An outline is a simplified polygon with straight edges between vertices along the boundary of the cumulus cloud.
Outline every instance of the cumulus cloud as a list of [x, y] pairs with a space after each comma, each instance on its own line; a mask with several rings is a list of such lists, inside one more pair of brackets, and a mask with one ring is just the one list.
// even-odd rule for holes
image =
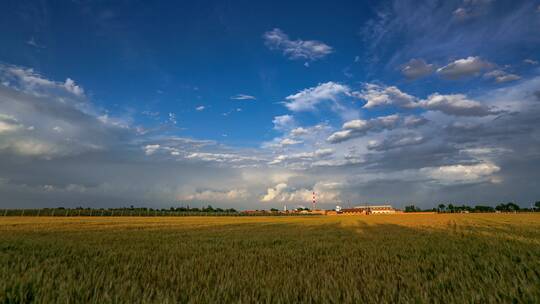
[[351, 139], [360, 137], [365, 135], [369, 132], [374, 132], [391, 129], [397, 127], [400, 120], [400, 116], [395, 114], [391, 115], [383, 116], [367, 120], [362, 120], [358, 119], [349, 121], [344, 123], [341, 130], [334, 133], [327, 138], [327, 141], [334, 144], [343, 142]]
[[463, 94], [449, 94], [445, 95], [437, 93], [433, 93], [425, 99], [421, 99], [403, 92], [394, 86], [386, 86], [368, 83], [364, 85], [364, 89], [361, 93], [356, 93], [356, 97], [366, 100], [366, 104], [362, 107], [367, 109], [384, 106], [396, 106], [409, 109], [418, 108], [435, 111], [439, 111], [449, 115], [462, 116], [485, 116], [499, 113], [499, 112], [482, 104], [478, 101], [469, 98]]
[[151, 155], [155, 153], [155, 152], [159, 150], [160, 146], [159, 144], [153, 144], [151, 145], [146, 145], [144, 148], [145, 154], [147, 155]]
[[300, 127], [296, 128], [295, 128], [290, 132], [291, 136], [296, 137], [308, 134], [309, 131], [306, 128]]
[[386, 86], [370, 83], [365, 84], [362, 92], [356, 94], [356, 96], [362, 99], [366, 100], [366, 104], [362, 107], [368, 109], [380, 106], [394, 105], [408, 108], [415, 107], [416, 98], [415, 97], [401, 91], [395, 86]]
[[497, 183], [500, 180], [492, 178], [493, 174], [501, 170], [499, 166], [489, 162], [484, 163], [470, 164], [463, 164], [451, 165], [421, 169], [421, 171], [434, 180], [444, 183], [467, 183], [483, 181], [488, 179]]
[[323, 149], [319, 149], [315, 151], [311, 152], [305, 152], [289, 154], [283, 154], [279, 155], [272, 160], [269, 164], [274, 165], [283, 163], [302, 162], [312, 162], [319, 159], [325, 158], [332, 155], [334, 152], [334, 150], [329, 148], [325, 148]]
[[424, 100], [419, 101], [419, 105], [423, 108], [429, 110], [436, 110], [449, 115], [464, 116], [485, 116], [499, 113], [498, 112], [485, 106], [481, 103], [477, 101], [469, 99], [464, 94], [455, 94], [443, 95], [438, 93], [434, 93]]
[[40, 96], [45, 95], [56, 95], [63, 92], [71, 94], [77, 97], [84, 97], [84, 89], [78, 85], [71, 78], [67, 78], [64, 82], [57, 82], [45, 78], [33, 70], [34, 69], [10, 65], [0, 65], [0, 79], [11, 88]]
[[285, 139], [281, 140], [280, 145], [282, 146], [295, 145], [300, 144], [303, 142], [301, 141], [288, 138], [283, 138]]
[[67, 78], [63, 85], [64, 85], [64, 87], [67, 91], [72, 93], [77, 96], [81, 96], [84, 95], [84, 89], [75, 83], [75, 81], [70, 78]]
[[269, 202], [274, 200], [279, 196], [282, 194], [283, 190], [285, 190], [287, 188], [287, 184], [285, 183], [280, 183], [275, 186], [276, 187], [268, 188], [266, 194], [261, 197], [261, 201], [264, 202]]
[[198, 106], [194, 109], [197, 111], [201, 111], [205, 110], [205, 106], [201, 105], [199, 106]]
[[305, 188], [297, 189], [294, 188], [285, 183], [280, 183], [267, 189], [266, 193], [260, 197], [260, 201], [265, 203], [270, 202], [289, 203], [304, 204], [311, 203], [314, 191], [318, 202], [319, 203], [336, 203], [339, 197], [340, 193], [338, 189], [341, 184], [334, 182], [318, 182], [310, 189]]
[[493, 79], [498, 83], [503, 83], [518, 80], [522, 78], [519, 75], [508, 73], [502, 70], [494, 70], [484, 74], [484, 77], [489, 79]]
[[110, 118], [98, 110], [89, 103], [81, 90], [71, 81], [66, 81], [67, 85], [47, 79], [30, 69], [19, 67], [2, 65], [0, 69], [0, 78], [9, 79], [7, 84], [0, 85], [0, 107], [2, 111], [0, 119], [0, 128], [4, 134], [0, 139], [0, 149], [15, 155], [24, 156], [42, 157], [47, 159], [103, 150], [108, 145], [115, 142], [121, 143], [125, 134], [130, 131], [125, 128], [120, 119]]
[[177, 197], [178, 200], [183, 201], [189, 201], [212, 202], [232, 202], [237, 200], [241, 200], [245, 199], [249, 197], [249, 192], [245, 189], [233, 189], [228, 191], [211, 190], [207, 190], [199, 191], [195, 193], [187, 195], [181, 195]]
[[341, 95], [349, 96], [351, 95], [350, 88], [345, 85], [333, 82], [326, 82], [314, 87], [303, 90], [295, 94], [287, 96], [286, 99], [285, 106], [290, 110], [295, 112], [306, 111], [312, 111], [316, 109], [316, 106], [322, 102], [328, 101], [336, 103]]
[[289, 130], [295, 127], [296, 123], [295, 118], [291, 115], [283, 115], [279, 116], [275, 116], [273, 120], [274, 128], [274, 129], [282, 131], [287, 130]]
[[525, 58], [524, 63], [532, 65], [537, 65], [539, 62], [536, 60], [530, 59], [526, 59]]
[[[535, 199], [537, 175], [540, 169], [539, 133], [540, 111], [537, 94], [540, 78], [526, 79], [472, 97], [438, 94], [422, 99], [415, 97], [404, 103], [384, 102], [380, 105], [405, 105], [416, 113], [346, 120], [338, 131], [360, 137], [335, 146], [327, 140], [336, 131], [332, 121], [306, 126], [283, 123], [282, 135], [273, 142], [281, 146], [249, 148], [229, 147], [219, 142], [177, 137], [168, 132], [139, 133], [130, 120], [123, 121], [111, 113], [97, 110], [86, 96], [77, 96], [63, 86], [64, 82], [56, 82], [42, 77], [44, 86], [34, 82], [32, 88], [18, 77], [12, 77], [7, 84], [0, 84], [0, 192], [6, 207], [69, 206], [104, 207], [134, 205], [151, 207], [176, 206], [183, 200], [190, 201], [190, 205], [214, 203], [226, 207], [258, 209], [285, 203], [306, 203], [314, 190], [319, 200], [334, 204], [337, 200], [356, 202], [375, 202], [382, 197], [398, 206], [414, 199], [421, 207], [430, 207], [433, 200], [497, 202], [502, 196], [524, 201]], [[388, 95], [389, 101], [406, 93], [388, 90], [382, 84], [375, 92]], [[503, 109], [509, 113], [498, 115], [496, 119], [487, 115], [495, 113], [494, 109]]]
[[471, 56], [466, 58], [456, 60], [443, 67], [437, 69], [437, 73], [444, 78], [451, 79], [459, 79], [470, 76], [478, 75], [484, 70], [494, 67], [493, 64], [480, 58], [476, 56]]
[[295, 40], [291, 40], [281, 29], [276, 28], [263, 34], [263, 38], [267, 46], [271, 49], [281, 51], [283, 55], [292, 60], [303, 60], [314, 61], [325, 57], [333, 52], [333, 48], [330, 46], [322, 42], [314, 40], [303, 40], [299, 39]]
[[434, 64], [429, 64], [424, 61], [426, 60], [420, 59], [412, 59], [404, 64], [401, 68], [401, 73], [407, 78], [412, 80], [420, 78], [428, 75], [434, 72], [435, 68]]

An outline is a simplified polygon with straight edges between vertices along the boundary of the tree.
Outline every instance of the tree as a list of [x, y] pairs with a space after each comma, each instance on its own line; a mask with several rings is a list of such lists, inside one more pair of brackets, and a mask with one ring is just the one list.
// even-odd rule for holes
[[419, 212], [422, 210], [418, 208], [414, 205], [407, 205], [409, 206], [405, 206], [405, 212]]
[[453, 213], [455, 208], [453, 204], [448, 204], [448, 208], [451, 213]]
[[474, 207], [474, 211], [477, 212], [494, 212], [494, 208], [490, 206], [486, 206], [478, 205]]
[[508, 212], [509, 211], [519, 211], [520, 209], [520, 207], [516, 204], [512, 202], [510, 202], [506, 204]]
[[213, 207], [210, 205], [208, 205], [205, 209], [204, 207], [202, 211], [205, 212], [213, 212], [215, 211]]
[[536, 209], [540, 209], [540, 201], [536, 201], [538, 202], [534, 202], [536, 203], [534, 204], [536, 208]]
[[520, 209], [520, 207], [516, 204], [512, 202], [510, 202], [506, 204], [502, 203], [496, 206], [495, 208], [497, 211], [508, 212], [512, 212], [519, 211]]
[[271, 208], [270, 211], [274, 212], [278, 212], [279, 210], [275, 208]]
[[439, 211], [444, 211], [445, 207], [446, 208], [445, 204], [440, 204], [438, 205]]

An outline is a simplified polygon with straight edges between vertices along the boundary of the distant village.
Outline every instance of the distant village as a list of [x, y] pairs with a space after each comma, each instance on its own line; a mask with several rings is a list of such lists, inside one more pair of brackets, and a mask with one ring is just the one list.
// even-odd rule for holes
[[317, 215], [351, 215], [390, 214], [403, 213], [403, 211], [394, 208], [390, 205], [365, 205], [351, 208], [343, 208], [340, 206], [336, 206], [336, 208], [332, 210], [326, 210], [314, 208], [313, 209], [303, 208], [298, 208], [290, 210], [289, 211], [285, 205], [283, 210], [272, 209], [268, 210], [248, 210], [242, 211], [242, 213], [249, 214], [271, 213], [290, 214]]

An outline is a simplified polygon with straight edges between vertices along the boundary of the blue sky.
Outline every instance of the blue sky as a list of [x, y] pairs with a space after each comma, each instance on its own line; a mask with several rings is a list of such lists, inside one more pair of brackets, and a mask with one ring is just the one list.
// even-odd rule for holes
[[[285, 112], [277, 105], [284, 97], [300, 89], [333, 79], [348, 80], [342, 70], [349, 68], [351, 73], [362, 73], [362, 66], [353, 62], [362, 51], [358, 29], [363, 24], [357, 17], [369, 15], [370, 7], [364, 4], [357, 8], [358, 13], [351, 13], [349, 4], [338, 7], [327, 3], [307, 5], [299, 3], [296, 7], [285, 2], [280, 5], [247, 2], [231, 4], [214, 2], [184, 4], [169, 2], [151, 6], [147, 4], [130, 1], [122, 4], [116, 3], [102, 4], [69, 2], [48, 4], [25, 11], [25, 5], [16, 2], [13, 9], [23, 12], [6, 17], [4, 22], [8, 24], [20, 23], [22, 14], [37, 19], [16, 30], [2, 33], [2, 41], [8, 42], [1, 55], [5, 62], [32, 67], [53, 79], [73, 78], [86, 86], [94, 101], [111, 111], [123, 112], [127, 109], [165, 113], [174, 112], [182, 122], [182, 126], [192, 130], [186, 134], [217, 139], [225, 132], [237, 134], [232, 140], [239, 144], [256, 145], [261, 136], [271, 130], [273, 124], [265, 117]], [[263, 33], [276, 28], [289, 28], [288, 34], [294, 39], [305, 37], [324, 41], [336, 48], [336, 52], [306, 68], [303, 60], [291, 62], [277, 52], [270, 51], [264, 44]], [[257, 106], [244, 102], [231, 102], [230, 97], [239, 94], [248, 94], [257, 97]], [[236, 113], [233, 119], [221, 114], [241, 108], [244, 113]], [[346, 41], [335, 36], [333, 31], [348, 32]], [[25, 43], [32, 38], [44, 48], [38, 49]], [[205, 106], [203, 113], [196, 113], [194, 109], [201, 105]], [[295, 15], [308, 15], [299, 24]], [[251, 123], [253, 128], [244, 128], [246, 122]], [[225, 128], [216, 130], [215, 123]]]
[[[524, 203], [540, 199], [540, 194], [530, 180], [539, 177], [526, 168], [539, 167], [538, 122], [540, 39], [540, 1], [464, 0], [434, 1], [246, 2], [206, 1], [202, 2], [88, 1], [10, 1], [4, 3], [0, 17], [0, 90], [0, 192], [10, 199], [9, 206], [30, 206], [58, 204], [124, 205], [128, 202], [159, 206], [186, 203], [258, 208], [304, 204], [311, 191], [319, 192], [321, 203], [329, 207], [346, 202], [391, 202], [398, 206], [413, 201], [424, 207], [443, 201], [494, 203], [512, 199]], [[139, 185], [135, 185], [131, 176], [141, 176]]]

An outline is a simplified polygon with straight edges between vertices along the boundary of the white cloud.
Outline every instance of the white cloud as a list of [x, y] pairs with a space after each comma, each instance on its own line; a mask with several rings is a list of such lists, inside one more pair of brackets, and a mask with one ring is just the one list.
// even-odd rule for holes
[[324, 148], [322, 149], [318, 149], [312, 152], [305, 152], [289, 154], [282, 154], [277, 156], [273, 161], [269, 162], [270, 165], [274, 165], [286, 162], [310, 162], [330, 156], [334, 153], [334, 150], [329, 148]]
[[339, 189], [342, 184], [335, 182], [318, 182], [310, 189], [303, 188], [301, 189], [295, 189], [284, 183], [280, 183], [267, 189], [266, 193], [259, 198], [261, 202], [297, 203], [309, 204], [310, 207], [314, 191], [316, 195], [316, 199], [318, 203], [334, 203], [337, 201], [340, 194]]
[[409, 79], [415, 79], [423, 77], [428, 75], [434, 72], [435, 68], [434, 64], [428, 64], [422, 59], [412, 59], [401, 67], [401, 73]]
[[481, 71], [492, 68], [495, 65], [478, 57], [471, 56], [466, 58], [456, 60], [445, 66], [437, 69], [437, 73], [444, 78], [451, 79], [458, 79], [469, 76], [478, 75]]
[[3, 133], [13, 132], [19, 130], [23, 127], [16, 118], [10, 115], [5, 115], [0, 113], [0, 134]]
[[201, 105], [199, 106], [198, 106], [194, 109], [197, 111], [201, 111], [205, 110], [205, 106]]
[[70, 79], [72, 78], [67, 78], [64, 84], [64, 87], [67, 91], [72, 93], [77, 96], [83, 96], [84, 94], [84, 89], [78, 85], [75, 84], [74, 80]]
[[294, 129], [290, 131], [291, 136], [296, 137], [308, 134], [309, 131], [306, 129], [302, 127], [299, 127]]
[[0, 79], [7, 83], [16, 83], [19, 85], [13, 88], [40, 96], [47, 93], [52, 90], [62, 91], [73, 95], [76, 97], [84, 97], [84, 89], [78, 85], [71, 78], [67, 78], [63, 83], [49, 80], [43, 77], [32, 69], [15, 66], [0, 65]]
[[403, 92], [394, 86], [387, 87], [382, 85], [372, 84], [369, 83], [364, 85], [365, 87], [363, 91], [359, 93], [355, 93], [356, 96], [367, 101], [363, 108], [372, 108], [392, 105], [410, 109], [417, 108], [421, 108], [427, 110], [433, 110], [442, 112], [446, 114], [458, 116], [484, 116], [492, 114], [497, 114], [498, 112], [485, 106], [480, 102], [473, 100], [462, 94], [452, 94], [444, 95], [437, 93], [433, 93], [425, 99], [420, 100], [416, 97]]
[[374, 118], [369, 120], [358, 120], [360, 119], [349, 121], [344, 123], [341, 131], [335, 132], [327, 138], [327, 141], [331, 143], [340, 143], [351, 139], [360, 137], [365, 135], [371, 131], [381, 131], [387, 129], [392, 129], [397, 127], [400, 120], [399, 115], [395, 114], [391, 115]]
[[427, 99], [419, 101], [419, 105], [423, 108], [429, 110], [436, 110], [450, 115], [461, 116], [486, 116], [498, 113], [496, 112], [477, 101], [469, 99], [464, 94], [455, 94], [443, 95], [438, 93], [430, 94]]
[[282, 51], [284, 56], [292, 60], [307, 60], [312, 61], [321, 59], [333, 52], [333, 48], [330, 46], [322, 42], [314, 40], [292, 40], [281, 30], [276, 28], [263, 34], [263, 36], [265, 43], [270, 49]]
[[263, 160], [257, 156], [249, 155], [245, 155], [238, 153], [225, 153], [203, 152], [194, 152], [187, 155], [184, 159], [197, 160], [207, 162], [211, 162], [223, 164], [240, 165], [240, 166], [247, 165], [251, 163], [256, 163]]
[[529, 59], [525, 59], [524, 61], [523, 59], [524, 63], [526, 63], [532, 65], [537, 65], [539, 62], [537, 60]]
[[[489, 178], [496, 172], [500, 171], [500, 167], [490, 162], [485, 162], [469, 165], [463, 165], [461, 164], [426, 168], [422, 168], [420, 171], [433, 179], [443, 183], [467, 183], [483, 181]], [[500, 179], [490, 179], [493, 181], [497, 181]]]
[[281, 195], [284, 189], [285, 190], [287, 188], [287, 184], [285, 183], [280, 183], [275, 186], [275, 187], [267, 189], [267, 193], [261, 197], [261, 201], [263, 202], [267, 202], [274, 201], [277, 197]]
[[283, 139], [280, 143], [281, 146], [294, 145], [300, 144], [303, 143], [302, 141], [290, 139], [291, 138], [287, 138]]
[[484, 77], [490, 79], [494, 79], [497, 83], [501, 83], [513, 81], [521, 79], [521, 77], [517, 75], [508, 73], [504, 71], [500, 70], [494, 70], [484, 74]]
[[145, 153], [146, 155], [150, 155], [154, 154], [158, 149], [159, 151], [160, 145], [158, 144], [153, 144], [151, 145], [146, 145], [144, 148]]
[[274, 128], [274, 129], [282, 131], [287, 130], [289, 130], [295, 127], [296, 123], [294, 117], [291, 115], [283, 115], [279, 116], [275, 116], [273, 120]]
[[210, 190], [206, 190], [187, 195], [182, 196], [178, 196], [177, 199], [181, 201], [194, 201], [217, 202], [231, 202], [236, 200], [248, 198], [250, 193], [245, 189], [231, 189], [233, 190], [226, 191]]
[[230, 99], [237, 100], [256, 100], [256, 97], [254, 96], [243, 94], [238, 94], [231, 97], [230, 98]]
[[395, 105], [403, 107], [414, 107], [416, 99], [415, 97], [401, 91], [397, 87], [393, 86], [385, 86], [374, 84], [368, 83], [364, 85], [364, 90], [360, 93], [356, 93], [355, 95], [360, 98], [366, 100], [366, 104], [362, 107], [367, 109], [382, 106]]
[[303, 90], [295, 94], [286, 97], [286, 101], [285, 106], [290, 110], [294, 112], [305, 111], [313, 111], [318, 104], [324, 101], [331, 101], [335, 103], [337, 102], [339, 97], [344, 95], [351, 96], [350, 89], [348, 86], [332, 82], [326, 82], [314, 87]]

